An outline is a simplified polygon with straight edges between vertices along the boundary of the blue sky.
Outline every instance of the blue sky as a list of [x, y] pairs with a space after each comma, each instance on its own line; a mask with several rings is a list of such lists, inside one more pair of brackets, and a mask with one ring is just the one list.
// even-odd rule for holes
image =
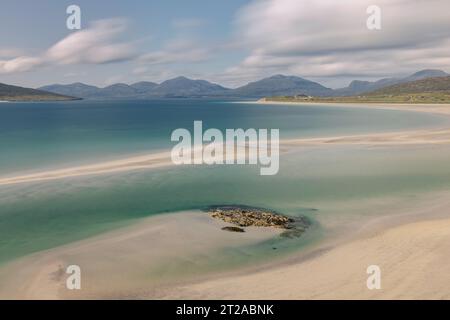
[[[1, 4], [0, 17], [0, 49], [17, 49], [27, 54], [38, 54], [46, 50], [60, 40], [74, 32], [66, 28], [66, 7], [72, 4], [80, 5], [82, 16], [82, 29], [89, 28], [92, 22], [104, 19], [118, 18], [126, 21], [127, 27], [126, 32], [117, 36], [119, 40], [135, 42], [137, 53], [154, 52], [173, 42], [184, 40], [192, 42], [192, 46], [206, 44], [210, 46], [222, 45], [224, 41], [232, 41], [234, 16], [241, 6], [249, 2], [240, 0], [222, 1], [209, 1], [205, 0], [185, 1], [168, 0], [164, 1], [108, 1], [104, 0], [88, 1], [45, 1], [3, 0]], [[239, 62], [244, 56], [244, 50], [235, 51], [231, 50], [223, 53], [215, 52], [215, 58], [207, 61], [173, 63], [171, 67], [152, 66], [147, 73], [143, 72], [144, 68], [132, 60], [118, 63], [65, 65], [57, 67], [44, 67], [31, 71], [0, 75], [0, 81], [32, 86], [37, 86], [49, 83], [82, 81], [98, 85], [103, 85], [118, 81], [130, 82], [143, 80], [160, 81], [178, 73], [193, 77], [222, 72], [227, 66]]]
[[[280, 73], [300, 76], [320, 82], [331, 87], [345, 86], [352, 79], [374, 80], [384, 77], [405, 75], [426, 68], [438, 68], [449, 72], [450, 26], [450, 3], [445, 0], [376, 0], [382, 11], [382, 31], [369, 31], [365, 24], [367, 17], [366, 8], [373, 2], [366, 0], [238, 0], [216, 1], [210, 0], [122, 1], [2, 0], [0, 10], [0, 82], [36, 87], [47, 84], [81, 82], [102, 86], [117, 82], [130, 83], [143, 80], [159, 82], [180, 75], [208, 80], [232, 87], [267, 76]], [[76, 31], [66, 29], [66, 7], [72, 4], [80, 5], [82, 15], [82, 30]]]

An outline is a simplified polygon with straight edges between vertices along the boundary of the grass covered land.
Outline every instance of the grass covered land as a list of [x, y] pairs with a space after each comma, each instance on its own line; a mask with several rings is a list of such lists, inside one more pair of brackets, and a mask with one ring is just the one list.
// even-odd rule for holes
[[288, 102], [311, 102], [334, 103], [391, 103], [414, 104], [446, 104], [450, 103], [450, 77], [434, 77], [390, 86], [360, 95], [356, 96], [330, 97], [315, 97], [303, 95], [291, 96], [279, 96], [264, 98], [265, 101]]
[[370, 95], [360, 96], [338, 97], [305, 97], [283, 96], [279, 96], [263, 98], [263, 101], [286, 102], [309, 102], [332, 103], [383, 103], [416, 104], [446, 104], [450, 103], [450, 92], [446, 93], [417, 93], [411, 94], [389, 95]]
[[43, 94], [39, 95], [28, 95], [6, 96], [0, 96], [0, 101], [16, 102], [27, 101], [65, 101], [76, 100], [80, 100], [82, 99], [72, 97], [60, 96], [48, 94]]
[[56, 94], [44, 91], [28, 88], [21, 87], [10, 85], [0, 83], [0, 101], [60, 101], [75, 100], [79, 100], [79, 98]]

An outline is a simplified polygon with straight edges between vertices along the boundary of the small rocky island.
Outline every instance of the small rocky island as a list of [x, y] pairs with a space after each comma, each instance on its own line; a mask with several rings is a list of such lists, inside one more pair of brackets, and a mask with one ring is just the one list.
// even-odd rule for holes
[[281, 235], [287, 237], [297, 237], [304, 233], [311, 224], [309, 220], [306, 217], [302, 216], [294, 218], [283, 215], [272, 210], [247, 206], [241, 205], [224, 205], [220, 206], [210, 206], [205, 210], [212, 218], [219, 219], [223, 221], [235, 225], [223, 227], [222, 230], [237, 232], [246, 232], [243, 228], [251, 226], [280, 228], [287, 230]]

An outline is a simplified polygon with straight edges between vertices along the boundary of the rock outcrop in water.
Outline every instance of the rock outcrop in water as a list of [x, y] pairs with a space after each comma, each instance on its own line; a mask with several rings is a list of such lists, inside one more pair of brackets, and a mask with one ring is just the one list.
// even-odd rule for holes
[[233, 232], [239, 232], [241, 233], [246, 231], [242, 228], [233, 226], [226, 226], [220, 229], [222, 229], [223, 230]]
[[206, 209], [210, 216], [223, 221], [241, 227], [225, 227], [221, 229], [236, 232], [245, 232], [242, 228], [251, 226], [262, 227], [271, 227], [285, 229], [287, 230], [281, 236], [288, 237], [297, 237], [304, 233], [310, 225], [310, 221], [304, 216], [294, 218], [283, 215], [271, 210], [240, 205], [226, 205], [222, 206], [211, 206]]

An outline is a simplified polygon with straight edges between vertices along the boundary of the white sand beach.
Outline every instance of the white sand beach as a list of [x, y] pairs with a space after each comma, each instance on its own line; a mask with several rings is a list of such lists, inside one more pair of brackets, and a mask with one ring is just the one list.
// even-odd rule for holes
[[[450, 276], [448, 269], [450, 258], [448, 247], [450, 240], [450, 219], [441, 217], [450, 215], [450, 196], [446, 193], [431, 197], [396, 217], [385, 216], [365, 223], [350, 236], [346, 234], [293, 255], [287, 259], [273, 262], [257, 267], [245, 267], [229, 272], [216, 272], [203, 275], [197, 262], [216, 254], [223, 248], [236, 248], [268, 239], [279, 235], [280, 230], [268, 228], [250, 228], [243, 234], [219, 230], [227, 223], [215, 220], [201, 212], [183, 212], [142, 219], [131, 225], [99, 236], [35, 254], [15, 261], [0, 269], [0, 299], [69, 299], [80, 298], [95, 299], [100, 298], [153, 299], [450, 299]], [[66, 290], [64, 268], [75, 262], [83, 269], [83, 290]], [[366, 286], [367, 275], [366, 270], [369, 265], [378, 265], [381, 269], [381, 290], [369, 290]], [[184, 274], [198, 270], [190, 276], [179, 278], [172, 276], [181, 265]]]
[[[334, 136], [317, 138], [295, 139], [286, 139], [280, 141], [280, 153], [284, 153], [288, 152], [294, 148], [311, 146], [330, 145], [397, 145], [446, 144], [450, 143], [450, 129], [445, 129], [427, 130], [421, 130], [397, 132], [365, 134], [360, 135]], [[137, 156], [118, 160], [102, 162], [95, 164], [71, 167], [63, 169], [51, 170], [44, 171], [31, 174], [0, 178], [0, 185], [9, 185], [23, 183], [36, 182], [98, 174], [115, 173], [135, 170], [161, 168], [176, 165], [172, 162], [170, 151]], [[244, 154], [238, 154], [237, 157], [244, 157]]]
[[3, 1], [0, 5], [0, 277], [0, 298], [15, 308], [20, 300], [33, 300], [33, 308], [41, 300], [58, 300], [57, 304], [67, 306], [69, 300], [113, 301], [146, 300], [148, 317], [164, 320], [166, 314], [187, 320], [237, 314], [277, 319], [289, 311], [273, 300], [294, 300], [292, 319], [305, 317], [305, 300], [450, 300], [450, 0], [340, 0], [134, 1]]
[[[167, 214], [138, 220], [128, 226], [91, 238], [31, 255], [15, 261], [0, 268], [0, 299], [61, 299], [84, 298], [135, 298], [150, 294], [160, 294], [162, 284], [180, 283], [185, 279], [173, 277], [178, 274], [191, 274], [191, 278], [201, 278], [203, 273], [200, 267], [210, 257], [220, 255], [220, 250], [238, 248], [260, 242], [280, 234], [282, 229], [248, 227], [245, 233], [238, 233], [221, 230], [227, 223], [211, 218], [208, 214], [198, 211], [190, 211]], [[73, 263], [81, 267], [83, 280], [82, 290], [67, 291], [65, 284], [66, 277], [65, 268]]]
[[450, 114], [450, 104], [410, 104], [394, 103], [390, 104], [386, 103], [339, 103], [332, 102], [332, 103], [300, 101], [298, 102], [290, 102], [258, 100], [254, 102], [244, 102], [247, 103], [261, 104], [280, 105], [303, 106], [307, 105], [311, 106], [312, 105], [332, 107], [343, 107], [347, 108], [351, 107], [356, 108], [378, 109], [387, 110], [391, 110], [410, 111], [431, 113], [440, 114]]
[[[448, 248], [450, 241], [450, 192], [431, 194], [427, 201], [413, 203], [402, 212], [386, 212], [378, 219], [368, 219], [352, 226], [355, 230], [346, 230], [332, 238], [282, 259], [254, 267], [248, 266], [235, 270], [202, 275], [196, 263], [221, 254], [221, 250], [257, 243], [278, 236], [279, 230], [260, 228], [241, 234], [219, 230], [223, 223], [213, 220], [203, 213], [195, 212], [169, 214], [135, 221], [132, 225], [94, 237], [31, 255], [14, 261], [0, 268], [0, 298], [13, 299], [129, 298], [158, 299], [412, 299], [450, 299], [450, 274], [448, 270], [450, 255]], [[283, 153], [301, 146], [340, 145], [410, 145], [450, 143], [450, 128], [305, 139], [284, 140], [280, 145]], [[103, 163], [0, 179], [0, 185], [4, 185], [69, 177], [168, 166], [172, 165], [169, 152]], [[65, 290], [65, 275], [60, 269], [74, 262], [84, 267], [84, 289], [77, 292]], [[381, 290], [369, 290], [366, 286], [368, 265], [378, 265], [381, 269]], [[189, 276], [185, 278], [171, 277], [181, 265]], [[427, 111], [444, 113], [444, 106], [433, 107]]]
[[[445, 220], [427, 221], [408, 224], [381, 231], [372, 236], [356, 240], [320, 253], [316, 256], [306, 260], [249, 274], [227, 277], [179, 287], [164, 298], [223, 299], [450, 299], [450, 276], [448, 269], [450, 258], [448, 247], [450, 240], [450, 218]], [[366, 270], [369, 265], [378, 265], [381, 269], [381, 290], [369, 290], [365, 284], [368, 277]]]

